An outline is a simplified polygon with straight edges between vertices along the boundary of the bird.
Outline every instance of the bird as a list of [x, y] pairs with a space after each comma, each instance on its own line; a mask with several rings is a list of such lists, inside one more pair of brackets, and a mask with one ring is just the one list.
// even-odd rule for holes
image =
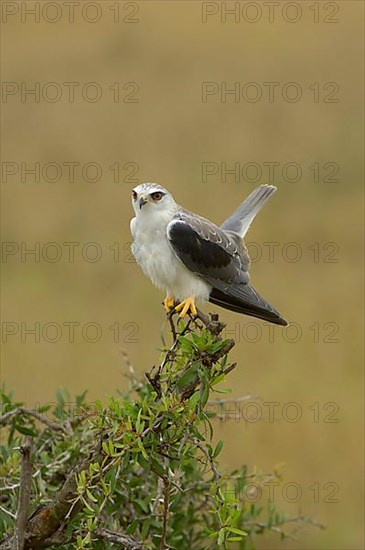
[[264, 320], [278, 325], [287, 326], [287, 321], [251, 286], [249, 273], [250, 259], [243, 240], [254, 218], [277, 188], [272, 185], [261, 185], [254, 190], [223, 223], [220, 227], [208, 220], [180, 206], [167, 189], [156, 183], [141, 183], [132, 190], [132, 204], [135, 214], [129, 225], [133, 239], [131, 247], [133, 255], [145, 274], [150, 278], [153, 284], [167, 293], [163, 303], [166, 312], [177, 312], [182, 318], [189, 314], [193, 316], [197, 315], [197, 304], [209, 302], [229, 310]]

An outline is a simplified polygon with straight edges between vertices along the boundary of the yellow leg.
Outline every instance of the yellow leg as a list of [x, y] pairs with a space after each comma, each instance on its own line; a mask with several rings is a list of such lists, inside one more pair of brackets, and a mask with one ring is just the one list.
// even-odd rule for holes
[[167, 312], [170, 312], [172, 308], [173, 309], [175, 302], [175, 298], [171, 296], [166, 296], [163, 302], [164, 307]]
[[183, 318], [189, 311], [189, 309], [192, 314], [192, 315], [196, 315], [197, 311], [195, 303], [195, 298], [192, 296], [190, 296], [178, 304], [175, 308], [177, 312], [181, 311], [180, 316], [181, 317]]

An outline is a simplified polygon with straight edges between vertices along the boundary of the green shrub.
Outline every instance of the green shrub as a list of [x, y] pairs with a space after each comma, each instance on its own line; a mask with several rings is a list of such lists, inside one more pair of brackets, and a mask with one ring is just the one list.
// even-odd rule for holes
[[99, 402], [88, 404], [85, 393], [77, 397], [73, 404], [66, 392], [57, 392], [57, 404], [29, 410], [3, 391], [1, 424], [4, 442], [1, 446], [0, 487], [0, 549], [13, 548], [15, 538], [19, 539], [19, 548], [107, 549], [111, 548], [160, 549], [254, 548], [255, 537], [273, 528], [283, 535], [281, 527], [289, 519], [278, 513], [270, 503], [264, 508], [242, 498], [246, 486], [253, 481], [262, 485], [267, 477], [249, 473], [244, 465], [240, 471], [223, 474], [218, 465], [218, 458], [224, 442], [212, 443], [213, 429], [211, 421], [216, 413], [207, 405], [212, 392], [219, 392], [219, 384], [235, 366], [229, 363], [228, 354], [235, 342], [222, 339], [223, 326], [216, 318], [174, 323], [170, 316], [173, 344], [163, 351], [160, 365], [147, 373], [145, 382], [138, 381], [129, 364], [130, 388], [126, 393], [109, 398], [106, 406]]

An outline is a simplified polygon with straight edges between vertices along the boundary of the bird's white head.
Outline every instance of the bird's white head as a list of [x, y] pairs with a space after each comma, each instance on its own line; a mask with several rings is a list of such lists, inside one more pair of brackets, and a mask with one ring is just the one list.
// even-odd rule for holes
[[137, 218], [142, 217], [156, 217], [174, 214], [178, 207], [171, 194], [168, 190], [156, 183], [141, 183], [132, 190], [132, 204]]

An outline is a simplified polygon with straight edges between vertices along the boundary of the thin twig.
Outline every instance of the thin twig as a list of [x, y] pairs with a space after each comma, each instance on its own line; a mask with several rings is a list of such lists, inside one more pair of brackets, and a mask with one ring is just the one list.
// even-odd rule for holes
[[173, 338], [173, 343], [174, 341], [174, 344], [177, 339], [177, 333], [173, 319], [174, 310], [173, 310], [167, 314], [167, 316], [170, 326], [171, 331]]
[[223, 370], [223, 374], [226, 375], [228, 374], [237, 367], [237, 363], [235, 362], [231, 364]]
[[123, 548], [130, 550], [145, 550], [145, 546], [144, 546], [132, 537], [103, 528], [96, 528], [93, 532], [97, 537], [104, 539], [109, 542], [113, 543], [124, 544]]
[[0, 417], [0, 425], [6, 425], [9, 421], [11, 419], [15, 416], [22, 415], [30, 416], [47, 426], [51, 429], [57, 431], [61, 431], [67, 433], [66, 427], [62, 424], [53, 422], [47, 418], [43, 415], [36, 411], [22, 407], [19, 407], [15, 409], [6, 413]]
[[0, 416], [0, 425], [2, 426], [7, 424], [8, 420], [15, 416], [19, 413], [19, 408], [17, 408], [7, 412]]
[[[297, 540], [297, 538], [292, 534], [285, 531], [279, 526], [273, 526], [269, 527], [265, 522], [248, 521], [250, 522], [245, 522], [243, 528], [252, 527], [256, 527], [261, 530], [266, 529], [276, 532], [292, 540]], [[286, 516], [284, 524], [293, 523], [303, 523], [311, 525], [323, 530], [326, 526], [318, 522], [312, 518], [301, 515], [297, 515], [299, 516], [287, 517]]]
[[[20, 487], [20, 483], [17, 483], [12, 485], [0, 487], [0, 493], [3, 492], [12, 491]], [[33, 479], [37, 477], [40, 473], [40, 469], [36, 469], [38, 470], [32, 474], [32, 477]], [[36, 446], [34, 445], [33, 445], [34, 447]]]
[[161, 390], [160, 381], [159, 383], [160, 376], [158, 372], [157, 372], [155, 376], [153, 377], [149, 374], [151, 373], [145, 373], [145, 375], [147, 379], [156, 392], [158, 397], [160, 398], [162, 394]]
[[16, 514], [14, 514], [5, 508], [0, 505], [0, 510], [4, 512], [6, 514], [10, 516], [11, 518], [16, 519]]
[[163, 518], [162, 533], [160, 545], [160, 550], [165, 550], [167, 547], [166, 543], [167, 531], [168, 510], [169, 506], [169, 488], [170, 490], [169, 483], [167, 477], [163, 477], [163, 486], [164, 484], [163, 493], [163, 498], [164, 496], [163, 505]]
[[141, 385], [142, 385], [137, 376], [133, 365], [130, 360], [129, 356], [125, 349], [121, 349], [120, 352], [126, 368], [127, 372], [125, 375], [130, 381], [133, 389], [137, 389], [141, 387]]
[[27, 436], [24, 443], [20, 449], [22, 457], [19, 498], [14, 535], [13, 546], [12, 545], [13, 550], [23, 550], [25, 541], [26, 528], [29, 508], [31, 491], [32, 466], [31, 461], [32, 437]]
[[197, 313], [196, 318], [200, 319], [211, 333], [212, 334], [216, 336], [220, 335], [220, 334], [226, 326], [225, 323], [220, 322], [218, 314], [210, 314], [210, 318], [201, 311], [202, 310], [197, 309]]
[[233, 404], [244, 401], [253, 400], [259, 400], [259, 397], [255, 396], [248, 395], [235, 398], [221, 398], [213, 400], [209, 400], [207, 404], [210, 405], [216, 405]]
[[209, 454], [207, 449], [196, 439], [195, 438], [194, 442], [196, 446], [200, 449], [207, 459], [208, 463], [209, 463], [214, 476], [215, 481], [217, 486], [217, 494], [220, 501], [223, 502], [223, 496], [221, 490], [220, 484], [221, 480], [222, 477], [217, 468], [214, 462], [214, 460]]
[[12, 485], [0, 487], [0, 492], [12, 491], [13, 490], [19, 488], [20, 484], [21, 483], [17, 483]]

